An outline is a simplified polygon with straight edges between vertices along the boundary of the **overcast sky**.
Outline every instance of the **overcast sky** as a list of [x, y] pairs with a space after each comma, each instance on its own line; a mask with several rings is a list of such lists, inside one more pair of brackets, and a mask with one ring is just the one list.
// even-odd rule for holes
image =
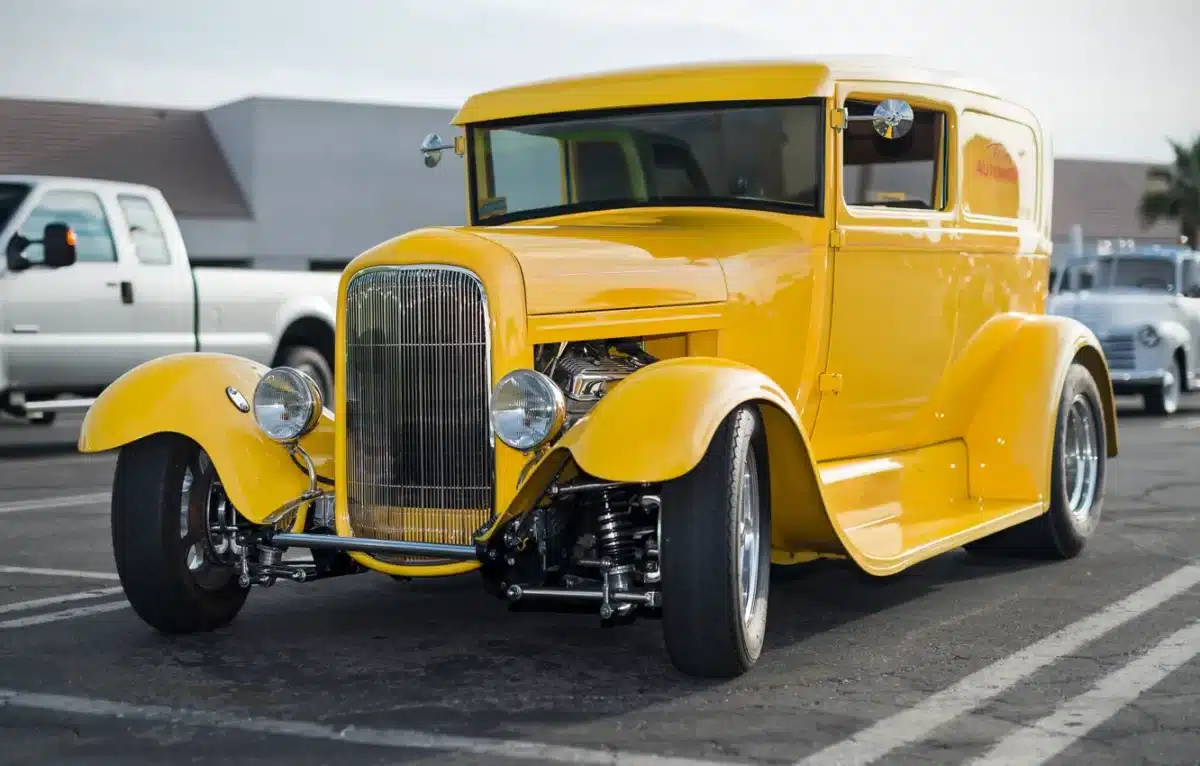
[[890, 54], [977, 77], [1037, 108], [1051, 121], [1057, 155], [1159, 161], [1169, 157], [1165, 136], [1189, 140], [1200, 133], [1200, 0], [670, 0], [100, 0], [0, 0], [0, 95], [125, 103], [205, 107], [255, 94], [457, 106], [471, 92], [510, 83], [600, 69], [692, 60]]

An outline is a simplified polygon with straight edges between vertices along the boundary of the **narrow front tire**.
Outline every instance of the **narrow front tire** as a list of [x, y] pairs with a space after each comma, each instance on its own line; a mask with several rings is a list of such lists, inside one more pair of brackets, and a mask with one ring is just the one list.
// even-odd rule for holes
[[689, 473], [664, 485], [661, 504], [662, 524], [661, 559], [664, 639], [671, 661], [681, 672], [700, 677], [731, 678], [749, 671], [761, 655], [766, 627], [770, 578], [771, 514], [768, 456], [762, 420], [756, 405], [748, 404], [736, 408], [719, 426], [699, 464]]

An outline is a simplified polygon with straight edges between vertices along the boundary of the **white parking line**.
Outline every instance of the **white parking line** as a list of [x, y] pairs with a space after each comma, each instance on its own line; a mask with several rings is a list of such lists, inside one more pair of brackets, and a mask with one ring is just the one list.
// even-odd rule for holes
[[83, 617], [101, 613], [110, 612], [129, 607], [129, 603], [123, 600], [118, 602], [112, 602], [83, 607], [78, 607], [61, 611], [30, 616], [0, 622], [0, 629], [9, 629], [22, 628]]
[[1116, 603], [968, 676], [951, 686], [926, 698], [915, 706], [879, 721], [847, 739], [832, 745], [798, 762], [797, 766], [845, 766], [869, 764], [897, 749], [921, 740], [937, 728], [976, 708], [1042, 668], [1190, 589], [1200, 582], [1200, 565], [1192, 564], [1176, 570], [1166, 577], [1138, 591]]
[[110, 587], [56, 596], [47, 597], [0, 605], [0, 614], [21, 611], [25, 611], [55, 604], [98, 598], [123, 592], [121, 587]]
[[61, 577], [83, 579], [108, 580], [119, 580], [119, 576], [115, 573], [46, 568], [25, 567], [4, 565], [0, 565], [0, 574], [25, 574], [39, 576]]
[[1162, 640], [1144, 655], [1105, 677], [1087, 692], [1063, 703], [1052, 713], [1027, 727], [1020, 728], [1000, 741], [985, 755], [972, 762], [970, 766], [1037, 766], [1045, 763], [1114, 715], [1123, 707], [1151, 688], [1200, 653], [1200, 620]]
[[412, 730], [337, 726], [313, 722], [245, 717], [234, 714], [159, 706], [135, 705], [113, 701], [0, 689], [0, 706], [79, 715], [121, 718], [127, 721], [159, 721], [221, 729], [391, 748], [448, 752], [483, 757], [496, 757], [603, 766], [736, 766], [727, 762], [573, 747], [522, 741], [440, 735]]
[[0, 504], [0, 514], [37, 510], [76, 507], [82, 507], [107, 503], [111, 497], [110, 492], [95, 493], [23, 500]]

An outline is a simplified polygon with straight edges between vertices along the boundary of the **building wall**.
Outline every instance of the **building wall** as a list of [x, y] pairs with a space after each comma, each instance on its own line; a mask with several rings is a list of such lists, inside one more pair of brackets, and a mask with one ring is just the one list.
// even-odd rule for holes
[[270, 268], [308, 268], [311, 261], [346, 261], [377, 243], [421, 226], [459, 224], [464, 220], [465, 186], [463, 161], [449, 152], [433, 170], [424, 166], [419, 148], [425, 135], [435, 131], [448, 139], [459, 131], [448, 123], [456, 110], [265, 99], [255, 98], [223, 106], [208, 113], [210, 125], [249, 202], [254, 220], [243, 226], [224, 221], [187, 219], [184, 228], [189, 250], [198, 260], [252, 258], [255, 266]]

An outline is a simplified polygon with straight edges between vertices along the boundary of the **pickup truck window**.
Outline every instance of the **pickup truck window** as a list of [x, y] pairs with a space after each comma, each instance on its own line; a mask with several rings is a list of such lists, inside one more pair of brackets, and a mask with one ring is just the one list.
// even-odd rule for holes
[[170, 252], [158, 218], [151, 203], [144, 197], [123, 194], [118, 196], [118, 202], [135, 246], [136, 257], [140, 263], [148, 265], [165, 265], [170, 263]]
[[29, 192], [30, 188], [27, 184], [0, 183], [0, 229], [7, 225], [9, 220], [22, 203]]
[[[96, 195], [88, 192], [65, 190], [47, 192], [20, 228], [20, 234], [31, 239], [41, 239], [46, 224], [58, 222], [67, 224], [74, 230], [77, 238], [76, 250], [78, 262], [116, 262], [117, 256], [108, 220], [100, 200]], [[24, 255], [31, 262], [40, 262], [42, 258], [42, 246], [34, 243], [26, 249]]]

